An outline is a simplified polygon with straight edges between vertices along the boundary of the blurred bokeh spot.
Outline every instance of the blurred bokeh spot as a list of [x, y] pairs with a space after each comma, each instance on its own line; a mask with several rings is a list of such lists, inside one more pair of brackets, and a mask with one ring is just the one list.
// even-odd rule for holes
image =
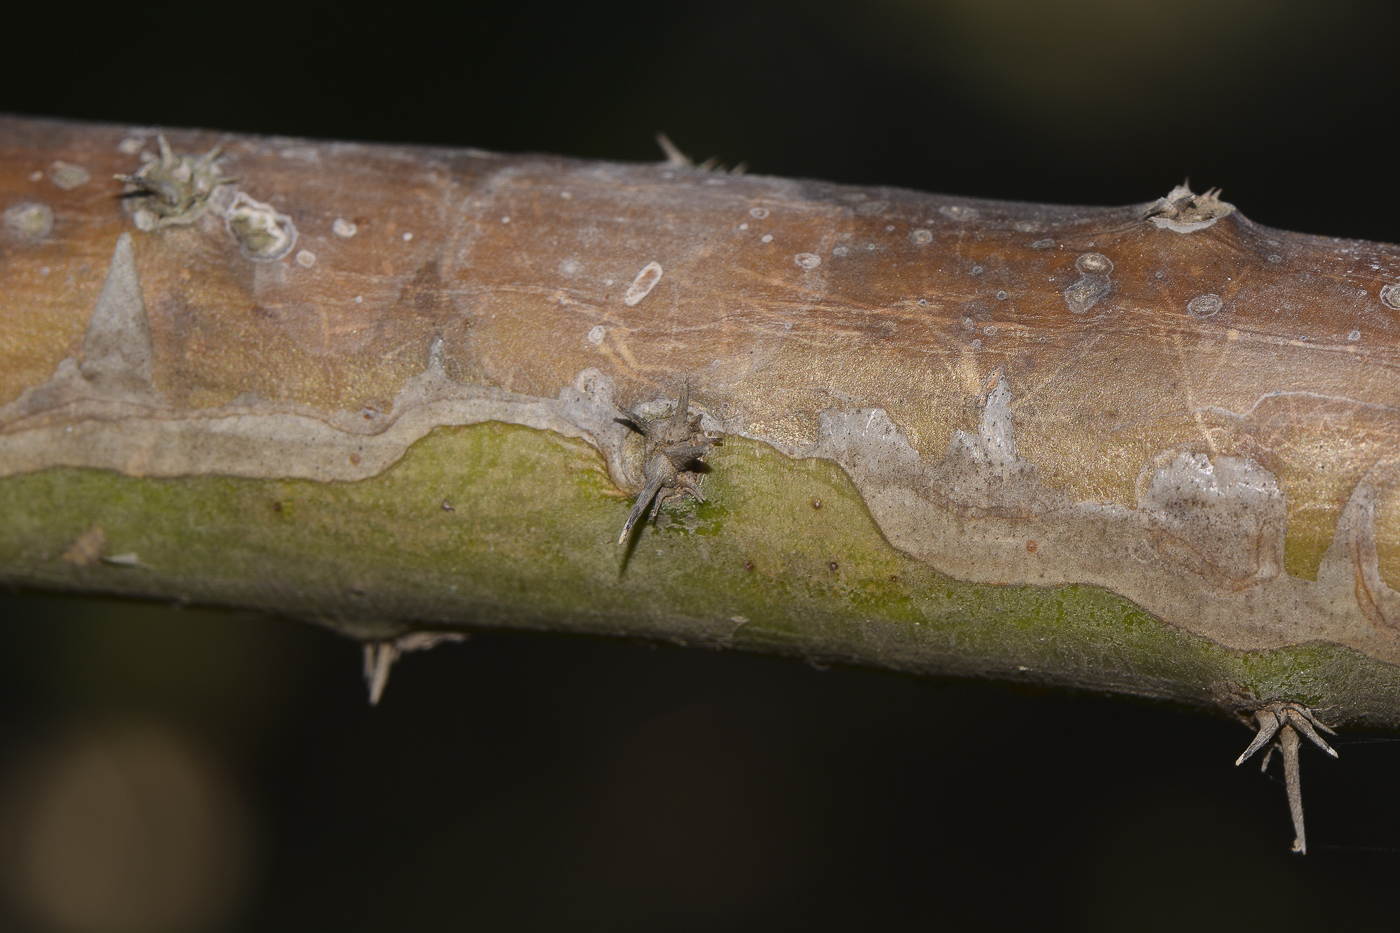
[[223, 926], [246, 890], [252, 849], [248, 821], [226, 775], [187, 741], [151, 722], [137, 720], [71, 730], [18, 752], [0, 796], [0, 862], [4, 892], [17, 911], [39, 929], [67, 933], [155, 933], [213, 930]]
[[[1083, 128], [1091, 122], [1149, 122], [1183, 115], [1172, 111], [1204, 105], [1198, 95], [1224, 83], [1250, 81], [1266, 58], [1289, 55], [1335, 23], [1347, 0], [1332, 4], [1306, 3], [1298, 0], [1034, 0], [884, 0], [891, 8], [911, 17], [916, 25], [905, 37], [925, 43], [931, 60], [1016, 109]], [[1210, 109], [1200, 114], [1202, 125], [1208, 125], [1216, 116]]]

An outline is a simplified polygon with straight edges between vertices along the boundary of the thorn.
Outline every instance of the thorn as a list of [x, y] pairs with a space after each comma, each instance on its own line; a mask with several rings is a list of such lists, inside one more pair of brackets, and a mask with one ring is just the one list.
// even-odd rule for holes
[[693, 165], [691, 159], [682, 152], [669, 138], [664, 132], [658, 132], [655, 138], [657, 143], [664, 153], [667, 164], [683, 167], [689, 167]]
[[1270, 707], [1254, 711], [1259, 725], [1258, 731], [1254, 739], [1245, 751], [1235, 762], [1236, 767], [1241, 764], [1271, 740], [1278, 731], [1282, 724], [1279, 718]]
[[1236, 762], [1238, 766], [1277, 735], [1279, 740], [1268, 749], [1261, 764], [1261, 770], [1267, 769], [1275, 747], [1282, 751], [1290, 812], [1295, 831], [1295, 840], [1292, 851], [1302, 854], [1307, 853], [1299, 770], [1300, 733], [1332, 756], [1337, 758], [1339, 754], [1322, 739], [1316, 729], [1331, 734], [1336, 733], [1317, 719], [1311, 710], [1299, 703], [1279, 700], [1253, 712], [1260, 726], [1254, 739]]
[[677, 471], [699, 460], [710, 449], [710, 443], [691, 445], [675, 445], [666, 448], [661, 452]]
[[364, 676], [369, 692], [369, 701], [371, 706], [377, 706], [383, 694], [393, 663], [397, 660], [398, 652], [394, 642], [382, 641], [364, 644]]
[[693, 497], [697, 502], [703, 504], [707, 501], [704, 496], [697, 479], [692, 478], [692, 474], [686, 473], [682, 473], [678, 478], [677, 487]]
[[655, 518], [660, 511], [665, 489], [681, 489], [703, 503], [698, 483], [688, 472], [718, 440], [699, 432], [699, 417], [690, 417], [690, 377], [681, 386], [675, 409], [667, 419], [649, 420], [635, 412], [627, 412], [612, 420], [630, 427], [644, 438], [647, 464], [643, 470], [644, 485], [617, 539], [617, 544], [624, 545], [636, 524], [651, 505], [651, 518]]
[[172, 183], [159, 178], [150, 178], [137, 175], [117, 174], [112, 177], [135, 189], [123, 193], [122, 198], [145, 197], [157, 197], [171, 207], [176, 207], [181, 199], [180, 189]]
[[1297, 732], [1289, 726], [1284, 726], [1281, 731], [1280, 740], [1284, 761], [1285, 777], [1290, 810], [1296, 836], [1292, 850], [1300, 854], [1306, 854], [1306, 840], [1303, 815], [1298, 758], [1299, 738]]
[[207, 166], [221, 155], [225, 147], [224, 143], [220, 142], [198, 159], [196, 164], [201, 167]]
[[625, 543], [637, 521], [658, 494], [662, 484], [660, 476], [653, 476], [639, 495], [619, 537], [617, 544], [621, 545]]
[[1295, 708], [1297, 712], [1306, 718], [1313, 726], [1330, 735], [1336, 735], [1336, 732], [1317, 719], [1312, 710], [1305, 707], [1300, 706]]
[[[656, 142], [662, 150], [665, 157], [664, 162], [669, 165], [687, 168], [694, 168], [702, 172], [718, 171], [722, 173], [726, 171], [725, 167], [721, 164], [718, 156], [713, 156], [698, 165], [675, 145], [664, 132], [658, 132], [655, 137]], [[741, 163], [731, 170], [731, 174], [743, 175], [747, 168], [746, 163]]]
[[[1319, 736], [1312, 726], [1315, 721], [1312, 716], [1290, 707], [1285, 711], [1289, 724], [1308, 738], [1316, 745], [1333, 757], [1338, 758], [1338, 753]], [[1316, 724], [1321, 726], [1321, 722]]]
[[366, 642], [363, 646], [363, 675], [368, 688], [370, 706], [377, 706], [383, 694], [392, 666], [403, 654], [430, 649], [445, 642], [461, 642], [468, 637], [465, 633], [451, 632], [419, 631], [406, 634], [392, 641]]
[[689, 412], [690, 384], [687, 376], [680, 391], [675, 409], [668, 419], [649, 420], [634, 412], [628, 412], [613, 419], [640, 433], [645, 440], [646, 461], [643, 473], [644, 485], [618, 539], [619, 546], [625, 544], [632, 530], [647, 508], [651, 506], [650, 518], [655, 518], [666, 496], [662, 491], [680, 489], [701, 502], [705, 501], [698, 488], [698, 480], [690, 474], [712, 446], [721, 440], [705, 434], [699, 428], [699, 416], [692, 418]]

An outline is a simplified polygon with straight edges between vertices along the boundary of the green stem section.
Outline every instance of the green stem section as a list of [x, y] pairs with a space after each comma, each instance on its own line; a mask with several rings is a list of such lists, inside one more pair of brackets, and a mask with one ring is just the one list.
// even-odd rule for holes
[[1314, 646], [1258, 653], [1235, 652], [1168, 627], [1139, 607], [1093, 587], [1001, 586], [958, 582], [897, 551], [884, 540], [846, 474], [827, 460], [794, 461], [761, 444], [733, 438], [709, 454], [704, 503], [666, 509], [624, 549], [614, 544], [632, 503], [616, 492], [591, 446], [545, 432], [494, 423], [436, 430], [380, 476], [352, 483], [195, 477], [158, 481], [93, 470], [56, 469], [0, 480], [0, 579], [19, 585], [250, 608], [326, 624], [356, 638], [385, 639], [415, 628], [508, 626], [708, 644], [933, 674], [969, 675], [1153, 697], [1228, 710], [1277, 699], [1328, 709], [1328, 721], [1399, 725], [1400, 679], [1395, 669], [1343, 648]]

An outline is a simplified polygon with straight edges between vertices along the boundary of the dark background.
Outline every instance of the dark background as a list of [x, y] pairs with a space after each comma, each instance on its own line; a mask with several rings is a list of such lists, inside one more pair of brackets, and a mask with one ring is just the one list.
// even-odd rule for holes
[[[703, 930], [976, 927], [1286, 930], [1394, 919], [1392, 890], [1400, 867], [1400, 746], [1382, 737], [1343, 735], [1338, 763], [1305, 750], [1303, 766], [1312, 853], [1294, 857], [1282, 783], [1231, 764], [1250, 736], [1235, 723], [1137, 703], [903, 677], [734, 654], [494, 632], [400, 662], [379, 709], [366, 706], [357, 645], [316, 628], [244, 615], [12, 593], [0, 596], [0, 812], [39, 812], [33, 797], [88, 761], [122, 761], [132, 734], [154, 735], [214, 787], [209, 845], [245, 838], [224, 907], [192, 911], [213, 927], [250, 930], [513, 929]], [[1031, 201], [1115, 204], [1152, 200], [1188, 176], [1197, 191], [1214, 185], [1255, 221], [1318, 234], [1400, 241], [1400, 4], [1269, 0], [880, 0], [863, 4], [822, 2], [390, 5], [340, 8], [204, 5], [6, 10], [0, 58], [0, 111], [133, 123], [646, 160], [659, 158], [652, 135], [664, 129], [685, 152], [766, 173]], [[31, 895], [18, 829], [0, 837], [4, 928], [69, 929]], [[75, 898], [86, 883], [80, 867], [54, 869]], [[158, 869], [121, 890], [170, 890]], [[159, 907], [124, 909], [156, 930]], [[115, 849], [134, 866], [146, 849]], [[73, 825], [105, 826], [96, 810]]]

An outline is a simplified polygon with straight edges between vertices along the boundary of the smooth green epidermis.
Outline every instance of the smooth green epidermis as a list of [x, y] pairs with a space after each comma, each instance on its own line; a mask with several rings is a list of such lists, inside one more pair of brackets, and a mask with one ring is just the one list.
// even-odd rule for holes
[[[1284, 698], [1337, 709], [1343, 717], [1385, 722], [1400, 705], [1400, 679], [1395, 668], [1333, 646], [1306, 646], [1269, 652], [1237, 653], [1165, 625], [1135, 605], [1098, 588], [982, 585], [958, 582], [895, 550], [884, 540], [848, 477], [830, 461], [790, 459], [764, 445], [732, 437], [709, 454], [704, 505], [686, 501], [638, 530], [629, 549], [614, 544], [632, 501], [616, 493], [596, 452], [582, 442], [522, 427], [493, 424], [435, 430], [380, 476], [352, 483], [203, 477], [143, 480], [105, 471], [56, 469], [0, 480], [0, 571], [11, 583], [258, 608], [323, 622], [360, 637], [387, 636], [413, 625], [505, 625], [714, 643], [922, 672], [984, 675], [1220, 704], [1231, 698]], [[137, 566], [78, 565], [60, 555], [93, 525], [106, 532], [105, 555], [136, 554]]]

